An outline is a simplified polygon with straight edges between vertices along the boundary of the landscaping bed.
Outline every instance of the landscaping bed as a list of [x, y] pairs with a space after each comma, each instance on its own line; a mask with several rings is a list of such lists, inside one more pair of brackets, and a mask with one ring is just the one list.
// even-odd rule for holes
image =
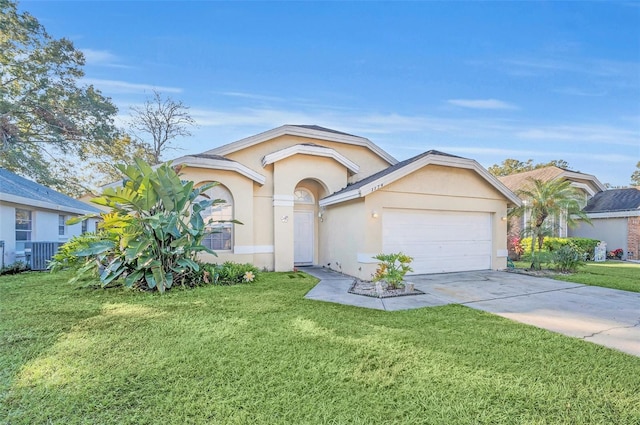
[[423, 295], [423, 292], [410, 286], [406, 286], [401, 288], [377, 287], [376, 282], [369, 282], [356, 279], [348, 291], [348, 293], [365, 296], [376, 298], [386, 298], [417, 295]]

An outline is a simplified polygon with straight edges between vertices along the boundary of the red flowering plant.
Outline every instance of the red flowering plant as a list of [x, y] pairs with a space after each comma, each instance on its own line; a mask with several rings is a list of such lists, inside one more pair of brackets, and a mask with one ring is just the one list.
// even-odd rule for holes
[[523, 253], [524, 255], [524, 249], [521, 242], [521, 239], [517, 237], [513, 237], [513, 238], [508, 239], [508, 251], [514, 254], [514, 256], [513, 260], [519, 260], [522, 255]]
[[624, 251], [620, 248], [607, 252], [607, 258], [610, 259], [622, 259], [622, 258]]

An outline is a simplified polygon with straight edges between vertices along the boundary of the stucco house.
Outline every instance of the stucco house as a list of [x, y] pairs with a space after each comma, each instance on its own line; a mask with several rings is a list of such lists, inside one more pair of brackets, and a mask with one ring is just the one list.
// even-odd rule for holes
[[[517, 194], [519, 190], [526, 189], [533, 178], [545, 182], [559, 179], [570, 181], [572, 187], [576, 188], [583, 198], [583, 206], [595, 195], [605, 190], [605, 187], [594, 175], [568, 170], [554, 166], [550, 166], [524, 172], [499, 177], [500, 181], [511, 190]], [[552, 217], [548, 222], [552, 226], [553, 236], [560, 237], [568, 237], [569, 231], [566, 221], [566, 217]], [[524, 228], [530, 217], [525, 213], [524, 217], [515, 218], [511, 218], [509, 224], [509, 238], [518, 237]], [[522, 200], [526, 205], [527, 199]]]
[[[34, 259], [32, 250], [34, 243], [49, 242], [56, 246], [85, 231], [95, 231], [96, 220], [92, 219], [73, 225], [67, 225], [66, 221], [71, 217], [100, 212], [98, 209], [54, 190], [17, 175], [5, 169], [0, 168], [0, 242], [0, 249], [3, 265], [8, 265], [18, 261], [33, 263]], [[47, 254], [50, 258], [51, 250], [48, 248]], [[38, 263], [44, 266], [44, 260]], [[35, 246], [44, 246], [42, 243]]]
[[429, 151], [400, 162], [366, 138], [312, 125], [285, 125], [199, 154], [183, 156], [174, 160], [173, 164], [181, 167], [183, 176], [199, 185], [209, 182], [219, 182], [208, 195], [226, 202], [205, 212], [205, 216], [220, 220], [238, 219], [243, 225], [224, 223], [205, 242], [219, 257], [205, 256], [204, 260], [214, 262], [226, 261], [249, 262], [267, 270], [288, 271], [300, 266], [319, 265], [365, 279], [370, 278], [376, 267], [375, 254], [402, 251], [414, 257], [414, 273], [431, 273], [504, 268], [506, 264], [506, 209], [521, 202], [511, 191], [475, 161], [435, 151]]
[[636, 188], [625, 188], [608, 190], [598, 193], [590, 199], [584, 209], [593, 224], [580, 223], [576, 228], [569, 230], [569, 236], [586, 237], [606, 241], [608, 252], [619, 248], [623, 249], [623, 260], [640, 260], [640, 190]]

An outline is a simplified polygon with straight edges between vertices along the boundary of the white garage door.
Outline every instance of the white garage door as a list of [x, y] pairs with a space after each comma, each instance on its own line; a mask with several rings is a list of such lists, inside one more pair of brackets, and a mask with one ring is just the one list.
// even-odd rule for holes
[[460, 212], [395, 209], [385, 209], [383, 215], [383, 253], [403, 252], [413, 257], [412, 267], [414, 274], [436, 273], [490, 269], [492, 247], [491, 214], [482, 212]]

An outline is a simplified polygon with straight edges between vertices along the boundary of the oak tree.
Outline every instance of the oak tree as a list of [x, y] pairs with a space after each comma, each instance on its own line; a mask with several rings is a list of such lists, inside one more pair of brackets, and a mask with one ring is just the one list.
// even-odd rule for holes
[[85, 159], [88, 146], [98, 149], [108, 145], [117, 132], [113, 119], [118, 109], [94, 87], [81, 85], [79, 79], [83, 76], [84, 56], [67, 38], [53, 39], [35, 17], [26, 12], [18, 12], [16, 3], [8, 0], [0, 0], [0, 166], [29, 177], [39, 182], [67, 193], [78, 192], [77, 183], [71, 176], [64, 158], [68, 155]]

